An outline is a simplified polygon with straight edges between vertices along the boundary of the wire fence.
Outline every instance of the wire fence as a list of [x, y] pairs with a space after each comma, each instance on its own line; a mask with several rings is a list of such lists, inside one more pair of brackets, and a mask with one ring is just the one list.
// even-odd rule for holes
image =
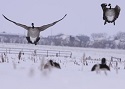
[[13, 54], [19, 54], [21, 51], [21, 53], [29, 55], [34, 54], [39, 55], [43, 55], [48, 57], [49, 56], [63, 57], [70, 57], [71, 59], [72, 55], [72, 52], [71, 51], [67, 51], [53, 50], [49, 50], [35, 49], [21, 48], [14, 48], [4, 47], [0, 47], [0, 53]]

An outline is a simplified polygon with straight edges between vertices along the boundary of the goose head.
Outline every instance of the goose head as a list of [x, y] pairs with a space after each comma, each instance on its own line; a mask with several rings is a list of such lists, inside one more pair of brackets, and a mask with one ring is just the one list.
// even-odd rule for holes
[[101, 64], [106, 64], [106, 60], [107, 59], [103, 58], [102, 57]]
[[33, 29], [34, 27], [34, 23], [31, 23], [32, 27]]
[[111, 10], [111, 4], [108, 4], [108, 5], [110, 8]]
[[52, 67], [53, 65], [53, 61], [51, 60], [49, 60], [49, 62], [51, 65]]

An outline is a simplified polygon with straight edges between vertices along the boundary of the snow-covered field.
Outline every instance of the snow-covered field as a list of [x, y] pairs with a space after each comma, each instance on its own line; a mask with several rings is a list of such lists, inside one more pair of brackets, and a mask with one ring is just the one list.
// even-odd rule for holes
[[[29, 44], [28, 45], [24, 44], [0, 44], [0, 47], [5, 48], [5, 47], [14, 48], [28, 48], [44, 50], [53, 50], [66, 51], [70, 51], [72, 52], [72, 56], [71, 58], [67, 57], [44, 57], [40, 55], [32, 55], [34, 54], [29, 55], [23, 54], [25, 55], [21, 55], [21, 60], [18, 59], [18, 54], [5, 54], [1, 53], [0, 60], [0, 89], [125, 89], [125, 84], [124, 86], [125, 80], [125, 68], [124, 70], [125, 64], [125, 50], [121, 50], [103, 49], [81, 48], [68, 47], [44, 46], [37, 45], [37, 46]], [[99, 63], [100, 63], [100, 60], [97, 61], [96, 59], [100, 59], [104, 57], [108, 60], [108, 65], [112, 57], [121, 58], [121, 62], [118, 62], [118, 68], [119, 66], [118, 73], [115, 69], [115, 61], [112, 68], [111, 66], [111, 71], [106, 73], [108, 74], [106, 76], [103, 72], [103, 71], [99, 74], [94, 73], [96, 72], [91, 72], [91, 69], [94, 64]], [[49, 60], [47, 59], [51, 59], [61, 64], [61, 69], [58, 69], [54, 68], [50, 71], [46, 72], [40, 69], [40, 67], [42, 60]], [[83, 65], [81, 61], [85, 58], [90, 56], [92, 60], [87, 60], [87, 65]], [[6, 62], [2, 62], [2, 59], [6, 60]]]

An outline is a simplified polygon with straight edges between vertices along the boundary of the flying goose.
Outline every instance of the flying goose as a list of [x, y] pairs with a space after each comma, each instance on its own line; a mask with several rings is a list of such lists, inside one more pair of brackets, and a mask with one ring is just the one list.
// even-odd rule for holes
[[40, 32], [45, 30], [50, 27], [54, 25], [65, 18], [67, 14], [64, 14], [66, 15], [62, 18], [52, 23], [38, 27], [35, 27], [33, 22], [31, 25], [33, 26], [27, 26], [13, 21], [9, 19], [3, 15], [4, 18], [9, 21], [17, 25], [18, 26], [19, 26], [27, 30], [27, 37], [26, 38], [28, 42], [29, 43], [37, 45], [37, 43], [40, 39], [39, 35], [40, 37]]
[[108, 4], [104, 3], [102, 4], [101, 5], [103, 12], [103, 20], [105, 20], [104, 24], [105, 26], [106, 22], [110, 23], [114, 23], [115, 26], [115, 21], [119, 16], [121, 10], [119, 6], [117, 5], [116, 4], [115, 8], [112, 8], [110, 3], [109, 5], [108, 3], [109, 8], [107, 8], [107, 5]]

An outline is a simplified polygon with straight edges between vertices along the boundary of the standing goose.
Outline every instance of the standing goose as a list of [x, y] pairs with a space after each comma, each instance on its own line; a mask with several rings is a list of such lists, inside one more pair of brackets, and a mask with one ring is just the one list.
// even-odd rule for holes
[[30, 24], [33, 25], [31, 27], [29, 26], [24, 25], [13, 21], [9, 19], [3, 15], [4, 18], [9, 21], [17, 25], [18, 26], [22, 27], [28, 31], [27, 33], [27, 37], [26, 38], [28, 42], [29, 43], [37, 45], [37, 43], [40, 39], [39, 35], [40, 37], [40, 32], [45, 30], [50, 27], [54, 25], [65, 18], [67, 14], [65, 14], [65, 16], [59, 20], [56, 21], [52, 23], [38, 27], [34, 27], [34, 23]]
[[115, 8], [111, 8], [111, 4], [108, 4], [109, 8], [107, 8], [107, 4], [105, 3], [101, 4], [101, 5], [103, 12], [103, 20], [105, 20], [104, 24], [105, 26], [106, 22], [110, 23], [114, 23], [115, 26], [115, 21], [119, 16], [121, 10], [119, 6], [117, 5], [116, 4]]

